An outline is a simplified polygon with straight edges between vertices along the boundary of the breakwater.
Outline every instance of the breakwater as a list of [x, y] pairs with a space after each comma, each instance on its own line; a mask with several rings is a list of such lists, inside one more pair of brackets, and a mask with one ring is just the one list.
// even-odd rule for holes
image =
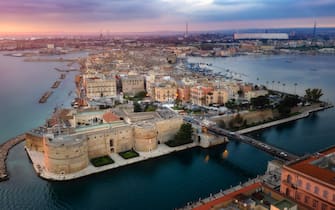
[[16, 145], [17, 144], [25, 140], [25, 134], [22, 134], [10, 139], [4, 143], [0, 145], [0, 182], [8, 179], [9, 178], [8, 175], [6, 167], [6, 160], [10, 149]]

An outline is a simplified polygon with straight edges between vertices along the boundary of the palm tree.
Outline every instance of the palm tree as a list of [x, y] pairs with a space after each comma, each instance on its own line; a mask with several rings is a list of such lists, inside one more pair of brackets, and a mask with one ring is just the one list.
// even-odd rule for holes
[[283, 88], [282, 92], [283, 91], [284, 93], [285, 89], [286, 84], [284, 83], [282, 83]]
[[274, 89], [274, 85], [275, 81], [273, 79], [272, 84], [272, 91]]
[[280, 81], [276, 82], [278, 83], [278, 90], [279, 92], [279, 87]]
[[266, 81], [266, 85], [268, 89], [268, 87], [269, 81]]

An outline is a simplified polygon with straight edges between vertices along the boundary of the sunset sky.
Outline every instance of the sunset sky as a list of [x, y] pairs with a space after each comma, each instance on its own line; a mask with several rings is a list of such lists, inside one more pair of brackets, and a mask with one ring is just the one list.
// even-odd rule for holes
[[189, 22], [190, 31], [231, 29], [235, 30], [247, 28], [272, 28], [295, 27], [312, 27], [316, 18], [319, 27], [335, 27], [335, 0], [0, 0], [0, 33], [21, 33], [25, 32], [42, 33], [85, 33], [110, 32], [180, 31], [184, 30], [185, 22]]

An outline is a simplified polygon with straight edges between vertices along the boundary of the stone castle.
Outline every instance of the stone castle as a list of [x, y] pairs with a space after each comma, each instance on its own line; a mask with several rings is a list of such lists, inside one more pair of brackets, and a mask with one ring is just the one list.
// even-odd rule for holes
[[174, 114], [172, 111], [164, 109], [153, 112], [145, 112], [133, 113], [131, 108], [125, 107], [121, 109], [91, 110], [59, 110], [55, 112], [53, 117], [44, 126], [26, 133], [26, 150], [43, 153], [43, 167], [48, 171], [55, 174], [63, 175], [77, 172], [84, 169], [90, 165], [90, 159], [103, 156], [126, 151], [133, 149], [139, 152], [149, 152], [155, 150], [159, 144], [164, 143], [173, 138], [183, 122], [182, 118]]

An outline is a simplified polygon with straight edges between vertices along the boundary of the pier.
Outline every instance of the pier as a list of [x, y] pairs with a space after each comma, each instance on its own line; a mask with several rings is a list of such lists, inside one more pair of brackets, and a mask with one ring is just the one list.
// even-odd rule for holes
[[65, 72], [78, 71], [78, 69], [70, 68], [71, 69], [66, 69], [54, 68], [56, 71], [61, 72]]
[[5, 142], [0, 145], [0, 182], [8, 179], [8, 175], [6, 165], [6, 160], [10, 149], [19, 143], [24, 141], [25, 140], [25, 136], [26, 135], [22, 134], [12, 138]]
[[50, 87], [54, 89], [57, 88], [58, 88], [59, 84], [60, 86], [61, 81], [55, 81], [53, 85]]
[[39, 103], [45, 103], [49, 97], [50, 97], [53, 92], [54, 91], [48, 91], [46, 92], [45, 92], [39, 100]]

